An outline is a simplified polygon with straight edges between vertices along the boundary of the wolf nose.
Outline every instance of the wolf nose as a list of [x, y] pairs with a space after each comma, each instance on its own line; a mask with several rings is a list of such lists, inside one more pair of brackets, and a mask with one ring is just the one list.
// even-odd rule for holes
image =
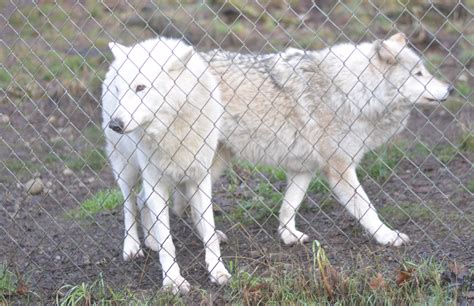
[[124, 123], [119, 119], [113, 118], [109, 123], [109, 128], [118, 133], [122, 134], [124, 130]]
[[449, 85], [448, 89], [448, 93], [451, 94], [454, 90], [455, 89], [453, 85], [451, 85], [453, 84]]

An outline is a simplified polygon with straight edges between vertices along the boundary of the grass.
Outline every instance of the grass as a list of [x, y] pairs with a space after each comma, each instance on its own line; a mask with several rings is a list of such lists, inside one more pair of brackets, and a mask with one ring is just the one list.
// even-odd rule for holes
[[428, 220], [435, 217], [433, 212], [426, 206], [422, 204], [416, 203], [401, 202], [394, 205], [386, 205], [378, 209], [378, 212], [387, 220], [392, 220], [400, 222], [404, 222], [411, 219], [418, 220]]
[[6, 159], [1, 162], [0, 163], [0, 169], [2, 168], [6, 168], [16, 176], [21, 175], [33, 174], [41, 169], [41, 167], [39, 164], [26, 160], [21, 160], [14, 158], [9, 158], [11, 159]]
[[442, 162], [447, 165], [456, 155], [459, 151], [459, 148], [456, 147], [451, 145], [437, 145], [433, 150], [434, 155]]
[[95, 171], [99, 171], [104, 168], [107, 162], [107, 158], [105, 152], [101, 149], [88, 149], [80, 155], [82, 156], [74, 157], [68, 157], [65, 161], [66, 166], [72, 170], [81, 170], [87, 167]]
[[462, 136], [461, 140], [461, 144], [460, 146], [461, 150], [465, 151], [466, 152], [474, 152], [474, 133], [470, 132], [472, 133], [466, 133]]
[[5, 88], [10, 84], [12, 77], [10, 73], [6, 68], [2, 67], [0, 67], [0, 88]]
[[182, 296], [173, 294], [169, 292], [165, 291], [138, 292], [127, 289], [116, 289], [115, 287], [107, 285], [102, 275], [103, 274], [99, 274], [98, 279], [91, 283], [81, 283], [77, 285], [66, 285], [60, 288], [56, 294], [56, 305], [60, 306], [79, 305], [186, 305]]
[[11, 271], [6, 264], [2, 263], [0, 265], [0, 304], [9, 304], [11, 297], [27, 296], [28, 299], [29, 290], [27, 286], [23, 279], [23, 277], [17, 273]]
[[258, 174], [263, 175], [263, 176], [268, 178], [268, 180], [273, 181], [282, 181], [286, 180], [286, 175], [283, 169], [279, 168], [280, 167], [275, 167], [264, 165], [255, 165], [249, 162], [245, 161], [238, 161], [237, 166], [244, 169], [248, 171], [252, 174]]
[[397, 164], [405, 157], [406, 157], [406, 153], [401, 144], [392, 144], [370, 152], [366, 154], [362, 161], [359, 170], [358, 168], [359, 177], [362, 177], [367, 174], [368, 175], [375, 180], [379, 182], [383, 182], [387, 180], [393, 172]]
[[265, 267], [265, 276], [260, 275], [236, 268], [236, 264], [231, 265], [233, 276], [229, 285], [225, 292], [227, 302], [247, 305], [290, 304], [323, 305], [409, 305], [415, 304], [442, 305], [455, 303], [461, 289], [443, 283], [442, 274], [446, 270], [445, 265], [430, 258], [419, 261], [404, 261], [396, 271], [383, 274], [373, 268], [368, 268], [348, 273], [334, 268], [319, 248], [317, 253], [313, 252], [313, 262], [309, 268], [301, 263], [297, 264], [271, 263]]
[[255, 194], [251, 198], [240, 201], [226, 216], [234, 222], [240, 222], [247, 225], [256, 223], [259, 224], [264, 224], [270, 219], [276, 219], [283, 197], [282, 193], [274, 188], [270, 183], [264, 181], [259, 183], [254, 190]]
[[9, 296], [16, 294], [17, 284], [18, 281], [16, 275], [8, 269], [7, 265], [3, 264], [0, 264], [0, 302], [5, 302]]
[[330, 188], [328, 183], [322, 178], [318, 176], [316, 176], [311, 182], [308, 188], [308, 192], [322, 194], [327, 194], [330, 192]]
[[[261, 263], [263, 269], [253, 268], [243, 265], [237, 256], [230, 261], [228, 266], [232, 276], [230, 283], [221, 289], [222, 303], [236, 305], [284, 305], [288, 304], [321, 305], [437, 305], [456, 304], [468, 289], [468, 282], [457, 281], [463, 277], [455, 264], [448, 265], [443, 261], [438, 261], [430, 257], [418, 260], [403, 259], [397, 268], [391, 271], [384, 270], [383, 274], [378, 268], [372, 266], [346, 271], [332, 265], [319, 243], [315, 242], [311, 251], [308, 255], [308, 262], [298, 262], [288, 263], [276, 261], [266, 261]], [[56, 295], [56, 305], [114, 305], [131, 304], [169, 305], [208, 304], [211, 294], [203, 290], [197, 289], [200, 294], [182, 295], [174, 295], [166, 292], [153, 290], [152, 294], [108, 286], [100, 273], [98, 279], [91, 283], [81, 283], [77, 285], [66, 285], [59, 289]]]
[[106, 211], [112, 211], [114, 210], [123, 203], [123, 197], [121, 192], [117, 189], [110, 190], [102, 190], [96, 193], [93, 197], [86, 200], [79, 205], [81, 206], [70, 211], [67, 215], [72, 218], [78, 218], [82, 219], [92, 217], [98, 213]]
[[111, 287], [106, 285], [101, 273], [98, 279], [91, 283], [82, 283], [78, 285], [66, 285], [60, 288], [56, 296], [56, 304], [61, 306], [72, 305], [110, 305], [131, 304], [129, 303], [137, 304], [139, 303], [134, 294], [128, 290], [120, 291], [116, 290]]
[[92, 145], [97, 146], [102, 146], [105, 142], [104, 133], [101, 127], [95, 124], [91, 124], [91, 125], [85, 128], [83, 132], [83, 134]]
[[472, 94], [472, 89], [470, 85], [466, 82], [458, 82], [456, 85], [456, 89], [457, 93], [461, 95], [462, 97], [467, 98]]
[[469, 191], [469, 192], [474, 193], [474, 179], [473, 179], [469, 181], [466, 186]]
[[455, 114], [459, 112], [463, 108], [468, 106], [468, 102], [465, 100], [461, 98], [451, 98], [442, 105], [442, 107], [446, 108], [448, 110], [453, 114]]

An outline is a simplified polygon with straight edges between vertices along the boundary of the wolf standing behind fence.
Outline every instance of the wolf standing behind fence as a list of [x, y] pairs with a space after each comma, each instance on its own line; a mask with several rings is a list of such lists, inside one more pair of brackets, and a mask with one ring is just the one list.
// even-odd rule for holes
[[179, 185], [191, 202], [193, 220], [206, 248], [205, 259], [212, 281], [221, 284], [226, 283], [230, 275], [221, 261], [219, 242], [215, 229], [211, 200], [211, 179], [210, 170], [218, 141], [219, 128], [216, 124], [223, 112], [216, 80], [199, 54], [191, 47], [178, 40], [158, 38], [129, 47], [111, 43], [110, 48], [115, 58], [103, 82], [103, 126], [107, 141], [107, 151], [114, 174], [125, 199], [124, 217], [125, 221], [124, 259], [142, 255], [136, 224], [137, 208], [137, 197], [134, 189], [140, 182], [140, 172], [142, 177], [139, 207], [146, 201], [147, 213], [142, 214], [142, 223], [145, 230], [145, 245], [158, 251], [163, 272], [163, 286], [175, 291], [189, 291], [189, 284], [182, 276], [175, 258], [175, 249], [170, 233], [170, 227], [168, 203], [170, 190]]
[[[309, 241], [310, 237], [296, 229], [295, 216], [316, 170], [321, 169], [337, 199], [377, 242], [383, 245], [399, 246], [409, 241], [407, 235], [391, 229], [382, 222], [357, 178], [356, 168], [365, 153], [382, 145], [404, 128], [414, 104], [445, 101], [453, 89], [451, 85], [438, 80], [425, 68], [420, 57], [408, 47], [406, 37], [401, 32], [383, 41], [379, 40], [369, 43], [338, 45], [318, 51], [305, 51], [291, 48], [281, 53], [255, 56], [216, 51], [202, 55], [221, 78], [222, 101], [225, 107], [221, 125], [222, 136], [212, 171], [213, 177], [219, 175], [234, 156], [258, 164], [272, 165], [286, 171], [288, 183], [279, 218], [279, 234], [285, 245]], [[186, 201], [176, 192], [175, 204], [178, 211], [186, 207]]]

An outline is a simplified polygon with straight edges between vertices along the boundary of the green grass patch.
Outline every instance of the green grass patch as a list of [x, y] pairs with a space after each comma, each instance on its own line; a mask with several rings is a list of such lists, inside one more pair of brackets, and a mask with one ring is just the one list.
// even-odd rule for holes
[[474, 179], [473, 179], [469, 181], [466, 185], [468, 191], [472, 193], [474, 193]]
[[69, 158], [65, 161], [67, 167], [73, 170], [81, 170], [88, 166], [91, 170], [100, 171], [105, 166], [107, 162], [107, 158], [105, 152], [100, 149], [89, 149], [84, 152], [81, 156]]
[[91, 283], [81, 283], [77, 285], [66, 285], [60, 288], [56, 294], [56, 305], [60, 306], [79, 305], [187, 305], [183, 299], [182, 296], [165, 291], [133, 291], [126, 288], [118, 289], [107, 284], [101, 273], [97, 279]]
[[96, 146], [100, 146], [104, 145], [105, 141], [105, 138], [104, 133], [101, 127], [95, 124], [92, 124], [87, 127], [84, 130], [83, 134], [92, 145]]
[[448, 144], [449, 145], [439, 145], [434, 148], [433, 153], [439, 160], [445, 164], [449, 163], [455, 156], [459, 151], [459, 148], [456, 147]]
[[326, 180], [318, 176], [316, 176], [311, 182], [308, 188], [308, 192], [322, 194], [326, 194], [330, 192], [330, 188], [329, 185]]
[[18, 279], [14, 273], [9, 270], [7, 265], [3, 264], [0, 264], [0, 302], [6, 302], [7, 298], [11, 296], [16, 294], [16, 292], [18, 285]]
[[14, 158], [9, 158], [11, 159], [6, 159], [2, 161], [0, 161], [0, 169], [5, 168], [16, 176], [21, 175], [33, 174], [41, 169], [41, 167], [39, 164], [32, 162], [28, 160], [21, 160]]
[[18, 304], [21, 299], [21, 304], [29, 304], [30, 292], [23, 276], [17, 272], [12, 272], [6, 264], [0, 262], [0, 305]]
[[358, 170], [359, 177], [362, 177], [366, 174], [375, 180], [379, 182], [383, 182], [387, 180], [393, 172], [395, 167], [406, 155], [405, 150], [401, 148], [403, 146], [400, 144], [392, 144], [373, 151], [371, 151], [365, 155]]
[[12, 77], [10, 73], [6, 68], [2, 67], [0, 67], [0, 88], [6, 88], [10, 83], [12, 79]]
[[467, 42], [465, 45], [466, 45], [463, 49], [460, 56], [459, 55], [459, 60], [466, 66], [471, 62], [474, 57], [474, 51], [472, 48], [472, 43], [470, 46]]
[[116, 189], [112, 189], [110, 190], [103, 190], [96, 193], [93, 197], [86, 200], [80, 204], [80, 207], [74, 209], [68, 212], [67, 216], [73, 218], [85, 218], [92, 217], [100, 212], [109, 211], [113, 211], [118, 207], [122, 205], [124, 199], [120, 190]]
[[248, 171], [252, 174], [262, 174], [266, 177], [271, 181], [282, 181], [286, 180], [286, 175], [283, 169], [276, 167], [269, 166], [265, 165], [256, 165], [251, 163], [247, 161], [238, 161], [236, 165]]
[[458, 93], [462, 96], [466, 98], [470, 96], [472, 93], [472, 89], [470, 85], [466, 82], [459, 82], [456, 84], [456, 88], [457, 92]]
[[95, 171], [99, 171], [103, 169], [107, 163], [107, 159], [104, 151], [100, 149], [88, 149], [82, 155], [78, 155], [81, 153], [76, 153], [73, 155], [68, 155], [55, 153], [51, 152], [46, 155], [43, 160], [44, 164], [49, 165], [59, 162], [64, 163], [66, 167], [76, 171], [82, 170], [87, 167]]
[[474, 133], [466, 133], [462, 136], [461, 140], [461, 144], [460, 146], [461, 150], [468, 152], [474, 152]]
[[279, 305], [284, 304], [323, 305], [439, 305], [454, 304], [463, 289], [443, 283], [441, 276], [446, 269], [443, 264], [430, 258], [425, 260], [417, 261], [406, 261], [401, 264], [398, 270], [383, 274], [372, 268], [351, 272], [339, 271], [326, 260], [315, 261], [309, 269], [300, 264], [270, 263], [265, 270], [265, 277], [260, 275], [235, 268], [229, 286], [225, 288], [226, 302], [248, 305]]
[[[106, 284], [101, 273], [98, 279], [91, 283], [83, 283], [76, 285], [65, 285], [59, 289], [56, 295], [56, 304], [60, 306], [79, 305], [128, 305], [132, 304], [134, 305], [147, 304], [147, 300], [143, 300], [138, 295], [127, 289], [121, 290], [117, 290]], [[174, 300], [168, 299], [171, 303]], [[175, 300], [180, 300], [177, 296]]]
[[254, 190], [255, 194], [252, 198], [240, 201], [226, 216], [234, 222], [240, 222], [247, 225], [256, 223], [261, 224], [265, 223], [269, 219], [276, 219], [283, 197], [282, 193], [277, 190], [268, 182], [260, 182]]
[[467, 103], [464, 99], [457, 97], [459, 98], [455, 98], [455, 97], [450, 99], [441, 105], [448, 110], [453, 114], [455, 114], [460, 111], [463, 107], [467, 106], [468, 101]]
[[378, 212], [387, 220], [395, 220], [401, 222], [408, 221], [409, 219], [422, 220], [428, 220], [434, 218], [433, 212], [426, 206], [422, 204], [414, 203], [402, 202], [395, 205], [386, 205], [382, 207], [378, 208]]

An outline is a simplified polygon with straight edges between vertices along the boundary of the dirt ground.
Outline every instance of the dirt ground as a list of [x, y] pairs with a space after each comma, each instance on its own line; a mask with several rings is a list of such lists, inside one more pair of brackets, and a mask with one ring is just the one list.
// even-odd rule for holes
[[[35, 301], [52, 302], [61, 286], [95, 281], [100, 273], [110, 286], [140, 291], [152, 292], [160, 288], [162, 274], [156, 253], [147, 251], [147, 257], [128, 262], [122, 261], [123, 217], [121, 208], [100, 212], [92, 218], [72, 218], [67, 214], [100, 190], [116, 188], [110, 169], [106, 163], [97, 163], [91, 150], [101, 149], [104, 143], [100, 135], [100, 82], [91, 87], [82, 85], [72, 88], [63, 80], [37, 80], [38, 93], [27, 92], [19, 80], [17, 88], [3, 87], [0, 113], [8, 115], [9, 122], [0, 124], [0, 261], [25, 279]], [[410, 236], [412, 243], [400, 248], [382, 247], [374, 243], [332, 197], [329, 192], [315, 188], [309, 193], [297, 219], [298, 228], [322, 243], [332, 263], [343, 270], [361, 269], [366, 266], [374, 266], [389, 274], [404, 260], [433, 257], [441, 261], [454, 261], [474, 270], [474, 151], [463, 146], [463, 137], [472, 132], [474, 109], [472, 98], [472, 59], [460, 63], [463, 49], [457, 38], [445, 31], [439, 31], [435, 46], [428, 46], [425, 40], [415, 44], [429, 56], [447, 56], [441, 64], [439, 71], [457, 86], [457, 93], [444, 105], [428, 108], [413, 108], [407, 129], [392, 142], [403, 143], [405, 155], [394, 163], [388, 176], [374, 178], [360, 170], [361, 181], [367, 193], [387, 223]], [[285, 182], [265, 172], [261, 174], [237, 163], [232, 172], [214, 185], [217, 227], [228, 235], [229, 242], [221, 246], [224, 260], [252, 273], [265, 274], [265, 267], [273, 262], [308, 265], [312, 262], [311, 245], [287, 247], [280, 243], [277, 233], [277, 219], [274, 208], [265, 213], [265, 203], [273, 201], [259, 194], [258, 187], [263, 182], [274, 186], [273, 195], [285, 190]], [[222, 299], [222, 289], [209, 283], [204, 263], [203, 246], [193, 231], [189, 217], [181, 219], [172, 216], [172, 232], [183, 273], [193, 286], [216, 292], [217, 300]], [[83, 41], [67, 50], [89, 57], [102, 69], [107, 63], [102, 55], [107, 53], [106, 48], [84, 49], [88, 43]], [[17, 35], [7, 22], [1, 34], [7, 54], [4, 66], [8, 69]], [[33, 177], [40, 177], [45, 186], [42, 194], [33, 196], [25, 191], [24, 184]], [[329, 22], [313, 8], [306, 23], [311, 25]], [[238, 213], [238, 207], [249, 202], [259, 203], [260, 211]], [[41, 36], [23, 38], [29, 45], [42, 47]], [[17, 9], [11, 6], [3, 6], [0, 15], [11, 16]], [[234, 39], [224, 42], [224, 48], [237, 49], [239, 41]], [[344, 24], [343, 13], [333, 18], [337, 24]], [[472, 48], [472, 31], [458, 36], [469, 37]], [[327, 28], [322, 28], [318, 37], [323, 37]], [[275, 39], [262, 28], [265, 37]], [[338, 31], [350, 37], [350, 30]], [[418, 150], [421, 142], [428, 150]], [[461, 94], [463, 84], [469, 90]], [[369, 159], [365, 164], [369, 168], [373, 161]], [[72, 173], [64, 171], [68, 167], [73, 169]], [[93, 26], [85, 23], [84, 30]], [[258, 52], [259, 46], [250, 44]]]

